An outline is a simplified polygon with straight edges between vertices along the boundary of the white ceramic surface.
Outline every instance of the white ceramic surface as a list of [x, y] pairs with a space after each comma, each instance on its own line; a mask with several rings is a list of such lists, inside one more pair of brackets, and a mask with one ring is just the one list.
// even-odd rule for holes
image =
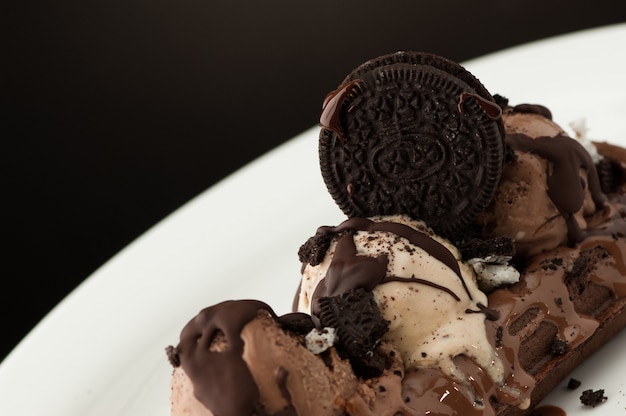
[[[48, 315], [0, 365], [0, 415], [103, 415], [169, 415], [169, 368], [163, 348], [176, 343], [181, 327], [203, 307], [230, 298], [258, 298], [272, 305], [279, 314], [287, 312], [300, 275], [296, 249], [322, 224], [337, 224], [343, 217], [325, 191], [317, 166], [317, 128], [312, 128], [262, 157], [206, 191], [163, 220], [96, 271]], [[546, 104], [553, 111], [554, 119], [562, 125], [585, 117], [591, 138], [626, 144], [626, 48], [615, 48], [626, 43], [626, 25], [614, 25], [524, 45], [470, 61], [465, 64], [492, 92], [507, 96], [513, 103], [529, 102]], [[624, 378], [626, 363], [622, 351], [626, 343], [626, 331], [572, 374], [585, 384], [575, 393], [560, 387], [545, 401], [566, 409], [569, 416], [588, 414], [577, 400], [582, 388], [604, 388], [609, 400], [595, 411], [605, 414], [623, 414], [626, 404]]]

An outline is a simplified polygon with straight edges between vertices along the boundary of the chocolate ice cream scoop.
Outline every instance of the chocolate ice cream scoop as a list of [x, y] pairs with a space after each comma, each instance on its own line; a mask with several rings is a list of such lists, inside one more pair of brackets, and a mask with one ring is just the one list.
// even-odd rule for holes
[[523, 258], [564, 245], [574, 245], [584, 238], [588, 217], [603, 206], [605, 200], [594, 164], [588, 152], [577, 140], [567, 136], [563, 129], [551, 120], [550, 113], [545, 107], [536, 105], [525, 105], [514, 107], [507, 107], [502, 114], [507, 133], [505, 142], [515, 151], [515, 158], [504, 165], [501, 180], [492, 203], [478, 218], [477, 222], [480, 226], [484, 237], [508, 236], [515, 240], [517, 258]]

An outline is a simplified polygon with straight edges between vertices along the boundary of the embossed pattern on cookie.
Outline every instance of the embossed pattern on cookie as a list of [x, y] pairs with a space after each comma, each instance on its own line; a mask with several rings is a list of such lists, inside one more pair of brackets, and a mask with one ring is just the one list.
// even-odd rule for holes
[[500, 117], [500, 109], [480, 82], [460, 66], [442, 58], [424, 53], [403, 52], [385, 56], [365, 63], [353, 71], [335, 91], [328, 95], [320, 119], [321, 129], [319, 147], [321, 171], [328, 190], [341, 209], [349, 216], [363, 216], [405, 214], [424, 221], [438, 232], [447, 235], [464, 228], [491, 200], [499, 179], [503, 161], [503, 129]]

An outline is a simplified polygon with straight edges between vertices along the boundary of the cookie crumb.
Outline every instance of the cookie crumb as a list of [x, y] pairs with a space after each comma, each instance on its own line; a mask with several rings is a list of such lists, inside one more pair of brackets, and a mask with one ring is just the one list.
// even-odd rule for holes
[[607, 398], [604, 394], [604, 389], [601, 389], [593, 391], [591, 388], [587, 390], [583, 391], [580, 397], [580, 400], [583, 405], [588, 406], [595, 407], [599, 405], [607, 400]]
[[582, 382], [576, 379], [572, 378], [570, 378], [568, 382], [567, 387], [570, 390], [574, 390], [578, 388], [582, 383]]
[[181, 365], [180, 361], [180, 357], [179, 357], [175, 347], [174, 347], [170, 345], [166, 347], [166, 353], [169, 363], [174, 367], [178, 367]]
[[325, 351], [329, 348], [333, 346], [336, 340], [335, 328], [330, 327], [326, 327], [321, 330], [315, 328], [310, 332], [306, 335], [305, 340], [306, 346], [308, 350], [317, 355]]

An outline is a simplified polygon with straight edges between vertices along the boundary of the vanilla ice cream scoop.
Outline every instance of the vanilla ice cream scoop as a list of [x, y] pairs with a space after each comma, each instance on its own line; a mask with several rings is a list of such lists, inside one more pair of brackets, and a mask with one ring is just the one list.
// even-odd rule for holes
[[419, 367], [437, 368], [448, 375], [463, 382], [464, 378], [452, 360], [459, 355], [469, 356], [488, 373], [494, 381], [501, 382], [503, 378], [503, 367], [487, 337], [484, 320], [489, 314], [486, 295], [478, 289], [472, 268], [461, 261], [458, 250], [446, 240], [437, 236], [422, 223], [403, 216], [392, 216], [369, 219], [351, 218], [336, 227], [321, 227], [316, 235], [305, 244], [302, 250], [317, 254], [304, 261], [302, 282], [297, 302], [297, 311], [319, 315], [319, 298], [338, 295], [352, 289], [363, 288], [372, 292], [384, 318], [389, 321], [389, 330], [382, 338], [394, 344], [401, 354], [406, 368]]

